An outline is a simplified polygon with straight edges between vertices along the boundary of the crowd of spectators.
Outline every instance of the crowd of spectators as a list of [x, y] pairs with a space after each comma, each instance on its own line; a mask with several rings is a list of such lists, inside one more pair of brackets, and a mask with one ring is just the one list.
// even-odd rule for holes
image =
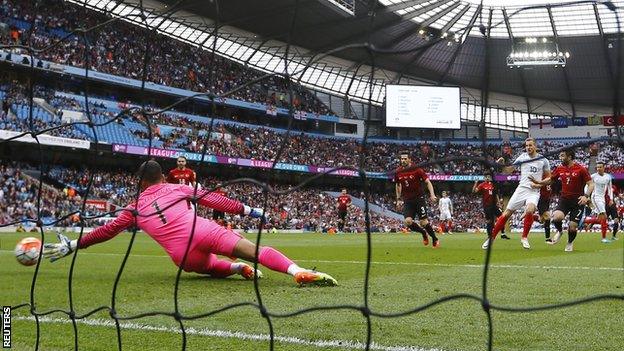
[[[201, 153], [207, 147], [207, 154], [258, 160], [273, 160], [286, 137], [285, 130], [217, 121], [213, 123], [210, 138], [207, 132], [210, 128], [210, 119], [201, 117], [192, 119], [175, 112], [154, 114], [152, 122], [152, 138], [162, 142], [161, 147]], [[502, 155], [508, 155], [510, 161], [524, 151], [521, 142], [514, 142], [504, 145], [492, 144], [440, 143], [400, 143], [373, 141], [367, 144], [365, 166], [368, 171], [385, 172], [396, 169], [398, 152], [409, 150], [415, 163], [431, 163], [423, 167], [430, 174], [448, 174], [477, 175], [484, 174], [490, 168], [474, 159], [485, 157], [492, 162]], [[363, 150], [359, 139], [320, 136], [298, 132], [290, 132], [287, 145], [280, 158], [280, 162], [328, 167], [357, 167]], [[618, 145], [601, 142], [598, 159], [607, 162], [607, 172], [619, 172], [624, 170], [624, 150]], [[139, 139], [147, 139], [148, 135], [144, 120], [137, 115], [130, 115], [114, 124], [116, 128], [127, 128]], [[0, 128], [17, 131], [30, 131], [30, 119], [18, 119], [15, 114], [1, 111]], [[558, 157], [553, 152], [570, 144], [564, 141], [547, 140], [538, 142], [539, 152], [553, 155], [549, 157], [553, 165], [558, 165]], [[6, 92], [4, 101], [9, 101], [10, 110], [28, 104], [21, 90], [3, 86]], [[80, 102], [70, 98], [55, 96], [49, 103], [58, 111], [65, 109], [84, 110]], [[53, 131], [51, 135], [82, 139], [89, 138], [71, 125]], [[60, 115], [56, 115], [46, 121], [39, 118], [33, 118], [34, 131], [61, 125]], [[101, 104], [91, 103], [90, 113], [104, 121], [112, 118], [116, 115]], [[589, 149], [585, 147], [575, 148], [579, 163], [587, 165], [589, 158]], [[142, 129], [130, 129], [124, 121], [142, 122]], [[42, 90], [41, 95], [50, 93]], [[161, 131], [161, 126], [167, 130]]]
[[[207, 154], [258, 160], [273, 160], [286, 137], [285, 130], [216, 121], [212, 126], [212, 133], [209, 138], [207, 132], [210, 128], [210, 120], [201, 118], [192, 119], [174, 112], [154, 114], [152, 122], [152, 137], [162, 142], [162, 147], [200, 153], [207, 146]], [[495, 144], [437, 143], [424, 142], [415, 144], [372, 141], [367, 144], [365, 166], [368, 171], [385, 172], [396, 169], [398, 152], [409, 149], [416, 164], [430, 162], [424, 168], [430, 174], [448, 174], [479, 175], [489, 170], [487, 166], [473, 159], [485, 157], [492, 162], [502, 155], [508, 154], [510, 161], [524, 151], [520, 141], [503, 145]], [[280, 158], [280, 162], [328, 167], [357, 167], [363, 149], [359, 139], [318, 136], [301, 132], [290, 132], [288, 143]], [[598, 158], [607, 162], [607, 172], [619, 172], [624, 170], [624, 152], [620, 145], [599, 143], [600, 150]], [[3, 110], [1, 114], [0, 129], [19, 131], [30, 131], [30, 119], [17, 118], [16, 113], [8, 113]], [[2, 105], [8, 105], [7, 109], [26, 108], [28, 103], [22, 90], [4, 86], [5, 96]], [[84, 110], [80, 102], [73, 99], [56, 96], [49, 103], [58, 110], [67, 109]], [[568, 142], [548, 140], [538, 142], [539, 152], [551, 154], [558, 149], [568, 146]], [[32, 119], [34, 131], [61, 125], [60, 114], [56, 114], [45, 122], [39, 118]], [[58, 136], [83, 139], [89, 138], [72, 126], [66, 126], [49, 133]], [[100, 104], [92, 103], [89, 109], [93, 116], [100, 116], [101, 120], [111, 119], [116, 115]], [[146, 139], [148, 135], [144, 120], [136, 115], [125, 117], [130, 121], [143, 123], [143, 129], [132, 129], [132, 133], [139, 139]], [[578, 162], [587, 165], [589, 158], [589, 148], [580, 146], [576, 150]], [[115, 128], [128, 128], [121, 119], [115, 124]], [[550, 159], [554, 166], [559, 162], [556, 155], [551, 155]], [[159, 126], [168, 127], [166, 132], [161, 131]], [[42, 91], [41, 95], [50, 92]]]
[[[44, 187], [41, 198], [41, 215], [37, 217], [37, 198], [39, 181], [24, 174], [24, 170], [38, 171], [30, 166], [4, 162], [0, 164], [0, 225], [30, 219], [42, 218], [47, 223], [79, 210], [85, 198], [108, 202], [110, 211], [121, 208], [133, 202], [137, 195], [138, 178], [128, 170], [114, 169], [101, 169], [94, 171], [72, 167], [54, 166], [43, 172]], [[266, 229], [286, 230], [293, 229], [316, 232], [327, 232], [336, 231], [338, 226], [337, 199], [326, 192], [341, 190], [333, 187], [311, 187], [290, 191], [290, 185], [272, 184], [272, 188], [284, 194], [269, 196], [267, 208], [269, 214]], [[453, 232], [481, 231], [484, 224], [480, 195], [459, 191], [450, 192], [453, 208]], [[246, 183], [235, 183], [222, 188], [228, 196], [253, 207], [263, 207], [264, 198], [261, 187]], [[396, 232], [405, 231], [402, 221], [383, 212], [371, 211], [371, 232]], [[385, 210], [401, 213], [395, 206], [395, 196], [393, 191], [374, 190], [370, 193], [369, 201]], [[362, 208], [352, 205], [349, 210], [344, 232], [365, 232], [365, 222]], [[256, 230], [259, 220], [237, 215], [228, 215], [225, 220], [233, 229]], [[199, 177], [200, 188], [215, 189], [225, 180], [213, 177], [205, 178]], [[429, 216], [435, 226], [439, 225], [439, 212], [435, 203], [429, 203]], [[70, 216], [58, 224], [62, 226], [78, 225], [77, 218]], [[88, 205], [86, 215], [105, 214], [104, 210]], [[212, 210], [199, 206], [198, 215], [211, 218]], [[512, 227], [522, 227], [522, 217], [518, 215], [511, 219]], [[363, 199], [365, 195], [356, 189], [349, 189], [351, 197]], [[93, 180], [87, 195], [87, 189], [92, 176]], [[87, 225], [93, 225], [95, 221], [89, 221]], [[556, 198], [551, 205], [556, 206]]]
[[[384, 172], [396, 169], [398, 154], [404, 150], [410, 150], [414, 164], [428, 163], [424, 167], [429, 174], [447, 174], [480, 175], [492, 168], [474, 159], [485, 158], [491, 162], [509, 152], [508, 160], [512, 160], [525, 150], [520, 142], [507, 143], [507, 147], [495, 144], [488, 145], [457, 143], [429, 143], [409, 144], [373, 141], [368, 143], [366, 148], [365, 165], [367, 171]], [[230, 134], [228, 138], [217, 138], [213, 134], [208, 141], [208, 135], [199, 135], [199, 131], [208, 130], [208, 119], [205, 124], [196, 121], [184, 124], [185, 129], [178, 129], [171, 135], [160, 137], [168, 147], [193, 152], [201, 152], [207, 144], [207, 154], [258, 160], [274, 160], [286, 136], [285, 131], [261, 127], [215, 123], [212, 128], [222, 136]], [[300, 132], [292, 132], [288, 137], [287, 146], [281, 155], [280, 162], [328, 167], [357, 167], [363, 150], [360, 139], [334, 138], [307, 134]], [[607, 161], [607, 172], [618, 172], [624, 170], [624, 150], [618, 145], [603, 142], [598, 144], [600, 148], [599, 160]], [[538, 142], [541, 154], [552, 154], [548, 157], [555, 166], [559, 164], [558, 157], [554, 152], [558, 149], [570, 146], [569, 142], [555, 141]], [[586, 147], [575, 148], [579, 163], [587, 165], [590, 153]], [[174, 118], [162, 118], [156, 123], [163, 123], [174, 126], [178, 126]], [[135, 132], [137, 136], [147, 137], [147, 130]]]
[[[152, 115], [152, 136], [157, 140], [163, 141], [163, 147], [201, 153], [204, 147], [208, 147], [207, 154], [259, 160], [273, 160], [286, 136], [285, 130], [251, 125], [228, 123], [217, 121], [210, 125], [211, 120], [207, 118], [192, 119], [173, 111]], [[430, 163], [423, 167], [430, 174], [448, 174], [479, 175], [491, 169], [475, 158], [485, 158], [492, 162], [504, 155], [510, 162], [524, 151], [522, 142], [518, 141], [504, 144], [456, 143], [450, 141], [443, 143], [401, 143], [370, 140], [366, 149], [365, 166], [368, 171], [385, 172], [396, 169], [398, 152], [409, 149], [416, 164]], [[359, 139], [347, 138], [339, 138], [309, 134], [292, 130], [288, 137], [288, 143], [281, 156], [280, 162], [328, 167], [357, 167], [363, 148]], [[607, 161], [607, 172], [619, 172], [624, 170], [624, 152], [619, 145], [602, 142], [597, 144], [600, 149], [599, 160]], [[559, 164], [555, 150], [570, 146], [570, 141], [545, 140], [538, 142], [539, 152], [543, 154], [553, 154], [549, 157], [554, 166]], [[589, 147], [580, 147], [575, 149], [579, 163], [587, 165], [589, 158]], [[136, 136], [145, 140], [148, 136], [147, 129], [143, 118], [133, 115], [130, 119], [144, 124], [144, 129], [131, 131]], [[93, 104], [90, 109], [111, 118], [113, 114], [97, 104]], [[80, 102], [72, 99], [64, 98], [63, 103], [80, 109]], [[158, 125], [167, 126], [170, 131], [164, 133], [159, 130]], [[206, 131], [210, 129], [214, 132], [209, 138]], [[154, 111], [156, 107], [148, 107], [148, 111]]]
[[[112, 209], [122, 207], [132, 202], [136, 197], [138, 180], [135, 175], [123, 170], [99, 170], [93, 173], [85, 169], [55, 166], [46, 173], [47, 182], [55, 182], [60, 191], [54, 194], [48, 193], [44, 194], [48, 207], [43, 207], [49, 216], [65, 214], [78, 209], [85, 194], [92, 174], [93, 178], [88, 198], [108, 201], [113, 205]], [[268, 210], [269, 215], [267, 229], [299, 229], [307, 231], [324, 232], [337, 229], [337, 200], [325, 191], [339, 191], [335, 188], [316, 188], [301, 189], [282, 195], [269, 195]], [[450, 197], [453, 203], [454, 211], [453, 230], [460, 231], [477, 230], [483, 226], [484, 220], [479, 196], [469, 193], [451, 192]], [[261, 189], [254, 185], [238, 183], [223, 187], [228, 196], [254, 207], [263, 207], [263, 195]], [[403, 230], [402, 221], [371, 211], [371, 229], [375, 232], [397, 232]], [[365, 232], [365, 226], [363, 210], [356, 206], [351, 206], [344, 232]], [[395, 198], [392, 192], [377, 192], [370, 193], [369, 201], [386, 210], [400, 213], [395, 206]], [[258, 221], [252, 218], [231, 215], [227, 217], [227, 221], [233, 228], [251, 230], [257, 228]], [[222, 180], [215, 178], [199, 178], [200, 186], [211, 189], [217, 187]], [[430, 203], [429, 208], [429, 216], [437, 223], [438, 213], [437, 204]], [[210, 218], [213, 210], [199, 207], [198, 214]], [[289, 189], [287, 185], [271, 184], [275, 190], [283, 192]], [[350, 195], [363, 199], [364, 194], [352, 188]], [[20, 178], [12, 172], [5, 172], [7, 179]], [[61, 205], [58, 211], [53, 210], [56, 203]], [[22, 218], [36, 218], [33, 211], [29, 216]], [[33, 192], [38, 184], [32, 184]], [[26, 203], [25, 208], [34, 208]]]
[[[149, 82], [200, 92], [211, 92], [220, 96], [237, 87], [245, 87], [228, 96], [237, 99], [288, 108], [291, 104], [287, 81], [280, 77], [270, 77], [253, 84], [246, 83], [264, 76], [262, 72], [254, 70], [206, 51], [120, 20], [105, 25], [87, 33], [88, 47], [81, 36], [72, 36], [60, 43], [56, 43], [63, 35], [80, 28], [90, 28], [111, 19], [104, 15], [61, 0], [29, 1], [3, 0], [0, 6], [0, 20], [14, 24], [10, 31], [0, 35], [1, 44], [31, 46], [37, 49], [49, 48], [38, 53], [35, 57], [58, 63], [85, 68], [87, 59], [90, 68], [97, 71], [137, 79], [143, 79], [144, 53], [149, 50], [149, 59], [146, 78]], [[292, 106], [297, 110], [321, 114], [333, 114], [315, 95], [299, 85], [292, 84], [294, 94]], [[15, 26], [15, 21], [19, 21], [20, 26]]]
[[[19, 132], [28, 132], [32, 131], [39, 132], [54, 127], [62, 125], [61, 114], [44, 111], [35, 104], [33, 104], [32, 120], [30, 117], [30, 100], [25, 86], [18, 84], [5, 84], [0, 86], [3, 96], [1, 103], [3, 109], [0, 112], [0, 129]], [[45, 133], [54, 136], [76, 139], [87, 139], [87, 136], [79, 132], [73, 126], [69, 125], [54, 129]], [[53, 91], [36, 86], [33, 92], [33, 96], [41, 98], [45, 100], [52, 100], [54, 96]], [[26, 114], [21, 119], [18, 115], [18, 110]], [[43, 119], [44, 113], [48, 118]]]
[[[142, 78], [143, 56], [146, 49], [151, 53], [146, 80], [169, 86], [221, 95], [260, 77], [262, 73], [172, 39], [119, 21], [88, 33], [88, 48], [81, 37], [72, 37], [56, 46], [37, 54], [39, 58], [84, 68], [86, 57], [92, 70], [138, 79]], [[220, 137], [205, 134], [210, 120], [201, 121], [184, 117], [173, 112], [154, 115], [154, 138], [162, 141], [164, 147], [199, 152], [208, 147], [207, 154], [259, 160], [273, 160], [285, 138], [284, 131], [239, 124], [217, 123], [212, 128]], [[63, 33], [79, 28], [91, 27], [108, 19], [103, 15], [60, 0], [30, 1], [0, 0], [0, 20], [13, 24], [10, 31], [0, 34], [1, 44], [31, 45], [36, 48], [44, 48], [56, 42]], [[524, 150], [518, 141], [507, 146], [448, 143], [405, 144], [386, 142], [370, 142], [366, 149], [365, 168], [370, 171], [391, 171], [397, 167], [397, 154], [404, 149], [411, 149], [414, 162], [419, 163], [456, 158], [462, 159], [435, 163], [425, 167], [429, 174], [482, 174], [488, 170], [474, 158], [484, 157], [493, 160], [508, 152], [510, 160]], [[335, 199], [323, 191], [332, 189], [308, 188], [270, 198], [269, 228], [327, 231], [337, 226]], [[333, 167], [357, 167], [363, 149], [359, 140], [324, 137], [295, 132], [290, 137], [280, 161], [288, 163]], [[23, 173], [19, 164], [0, 163], [0, 224], [37, 218], [37, 198], [39, 182]], [[43, 176], [53, 185], [42, 189], [40, 217], [55, 219], [79, 209], [91, 176], [88, 171], [67, 167], [55, 167]], [[14, 110], [27, 103], [28, 99], [23, 87], [8, 85], [0, 88], [4, 93], [0, 115], [0, 129], [15, 131], [44, 130], [61, 123], [61, 114], [52, 114], [52, 120], [18, 118]], [[93, 181], [88, 197], [122, 205], [130, 203], [136, 194], [137, 178], [123, 170], [101, 171], [93, 173]], [[287, 82], [278, 76], [245, 87], [233, 94], [233, 98], [283, 107], [290, 107]], [[475, 228], [484, 223], [478, 197], [471, 194], [455, 193], [450, 195], [455, 207], [455, 226], [464, 230]], [[295, 84], [294, 107], [299, 110], [324, 114], [332, 113], [312, 93]], [[607, 161], [607, 172], [624, 172], [624, 152], [620, 146], [603, 143], [600, 147], [599, 160]], [[262, 206], [259, 189], [245, 184], [236, 184], [225, 189], [230, 196], [253, 206]], [[36, 90], [35, 95], [42, 97], [58, 109], [83, 109], [81, 103], [73, 99], [56, 96], [45, 90]], [[402, 226], [400, 221], [371, 213], [372, 231], [400, 231]], [[360, 232], [364, 231], [364, 217], [361, 209], [352, 207], [345, 231]], [[370, 201], [395, 212], [393, 193], [373, 193]], [[70, 126], [50, 131], [51, 135], [81, 139], [89, 137]], [[227, 218], [234, 228], [253, 229], [258, 222], [238, 215]], [[557, 141], [539, 141], [540, 153], [550, 153], [569, 144]], [[576, 148], [579, 163], [587, 165], [590, 152], [585, 148]], [[91, 111], [109, 119], [115, 114], [94, 103]], [[147, 139], [147, 130], [135, 129], [131, 132], [138, 138]], [[219, 179], [202, 179], [208, 187], [217, 183]], [[32, 31], [23, 29], [25, 23], [35, 23]], [[430, 205], [431, 217], [436, 218], [435, 205]], [[167, 132], [161, 132], [157, 125], [170, 126]], [[274, 184], [276, 190], [285, 190], [286, 186]], [[558, 164], [557, 156], [551, 156], [553, 166]], [[12, 21], [21, 21], [22, 29], [16, 27]], [[69, 218], [61, 224], [71, 225], [73, 220]], [[141, 121], [137, 116], [130, 116], [130, 121]], [[211, 211], [201, 210], [200, 214], [209, 216]], [[89, 214], [97, 213], [94, 208], [88, 208]], [[118, 128], [126, 128], [120, 119]]]
[[[163, 147], [201, 153], [204, 147], [208, 147], [207, 154], [259, 160], [273, 160], [286, 135], [284, 130], [249, 125], [215, 122], [212, 126], [213, 133], [209, 138], [206, 132], [210, 127], [210, 119], [190, 119], [173, 111], [152, 115], [152, 136], [157, 140], [163, 141]], [[483, 174], [489, 167], [473, 159], [485, 157], [492, 162], [502, 155], [509, 154], [508, 160], [512, 160], [524, 151], [521, 141], [504, 144], [488, 144], [484, 146], [479, 143], [470, 144], [449, 142], [445, 143], [400, 143], [372, 141], [367, 144], [365, 163], [367, 171], [382, 172], [393, 170], [397, 167], [397, 154], [406, 149], [411, 151], [413, 160], [417, 164], [430, 162], [425, 168], [429, 174], [452, 174], [475, 175]], [[357, 139], [317, 136], [300, 132], [290, 132], [288, 146], [282, 154], [280, 161], [288, 163], [312, 165], [326, 167], [357, 167], [362, 150], [361, 141]], [[599, 159], [607, 161], [607, 171], [612, 172], [623, 171], [624, 153], [618, 145], [599, 143], [600, 149]], [[569, 141], [546, 140], [537, 142], [541, 153], [552, 153], [558, 149], [569, 146]], [[576, 149], [578, 161], [586, 165], [589, 159], [589, 151], [586, 147]], [[90, 109], [111, 118], [113, 114], [95, 103]], [[144, 139], [148, 138], [147, 127], [143, 129], [131, 131], [136, 137]], [[67, 105], [80, 106], [80, 102], [65, 98], [61, 100]], [[168, 126], [170, 130], [166, 134], [159, 130], [158, 125]], [[553, 155], [549, 158], [555, 166], [559, 163], [557, 155]], [[130, 116], [133, 121], [145, 123], [143, 119], [136, 116]]]
[[[70, 215], [81, 208], [82, 199], [79, 194], [66, 188], [61, 190], [44, 183], [41, 193], [41, 200], [39, 204], [39, 180], [25, 174], [21, 165], [9, 162], [0, 162], [0, 225], [12, 223], [17, 223], [41, 219], [44, 224], [59, 221], [57, 226], [69, 226], [74, 224], [78, 221], [78, 217]], [[97, 214], [97, 210], [91, 206], [87, 206], [85, 216], [91, 216]]]
[[[329, 189], [313, 188], [293, 191], [284, 195], [271, 195], [269, 201], [269, 215], [268, 228], [287, 229], [301, 229], [309, 231], [326, 231], [337, 226], [336, 199], [323, 191]], [[132, 202], [136, 197], [138, 180], [136, 176], [124, 170], [101, 170], [93, 172], [83, 169], [56, 166], [48, 172], [49, 179], [57, 181], [61, 187], [74, 189], [77, 196], [85, 196], [92, 173], [93, 179], [88, 197], [96, 199], [104, 199], [117, 206], [124, 206]], [[261, 188], [247, 184], [237, 183], [223, 188], [229, 196], [253, 207], [261, 207], [263, 198]], [[387, 217], [383, 217], [375, 213], [371, 213], [373, 229], [377, 231], [398, 231], [401, 227], [400, 221]], [[349, 217], [349, 223], [345, 230], [351, 232], [361, 232], [365, 230], [363, 211], [357, 207], [353, 207]], [[249, 229], [257, 227], [257, 220], [246, 217], [234, 216], [229, 216], [228, 221], [234, 228]], [[199, 182], [206, 188], [215, 188], [221, 181], [215, 178], [199, 178]], [[210, 217], [212, 211], [199, 207], [199, 214]], [[273, 184], [274, 189], [280, 191], [288, 190], [288, 186]], [[375, 193], [375, 197], [384, 195]]]

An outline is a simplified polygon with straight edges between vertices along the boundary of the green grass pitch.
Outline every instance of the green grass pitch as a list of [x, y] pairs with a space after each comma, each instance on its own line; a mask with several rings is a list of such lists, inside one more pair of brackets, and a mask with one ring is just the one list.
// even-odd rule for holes
[[[494, 350], [624, 350], [624, 240], [602, 245], [597, 234], [579, 234], [573, 253], [564, 253], [564, 243], [548, 247], [539, 233], [531, 234], [532, 250], [522, 250], [517, 233], [509, 241], [497, 240], [494, 246], [488, 288], [489, 300], [495, 305], [524, 307], [559, 303], [598, 294], [619, 294], [623, 299], [607, 300], [542, 312], [516, 313], [493, 312]], [[443, 237], [440, 250], [423, 246], [419, 236], [402, 234], [373, 234], [369, 305], [374, 312], [394, 313], [411, 309], [447, 295], [461, 293], [480, 295], [485, 253], [480, 247], [485, 235], [459, 234]], [[308, 307], [341, 304], [362, 304], [366, 254], [366, 235], [264, 234], [262, 243], [279, 249], [303, 266], [329, 273], [338, 280], [340, 286], [298, 288], [289, 276], [263, 269], [266, 278], [259, 282], [263, 301], [270, 312], [287, 313]], [[372, 318], [372, 334], [376, 350], [486, 350], [488, 332], [486, 316], [478, 301], [463, 299], [444, 303], [403, 318]], [[174, 282], [177, 269], [159, 246], [144, 234], [138, 234], [129, 260], [121, 278], [116, 300], [118, 314], [126, 316], [149, 311], [174, 311]], [[360, 349], [366, 338], [366, 321], [358, 311], [337, 310], [313, 312], [290, 318], [273, 318], [277, 350]], [[197, 320], [184, 323], [189, 330], [188, 350], [268, 350], [268, 325], [256, 308], [242, 307]], [[78, 315], [100, 306], [110, 305], [113, 283], [131, 235], [124, 233], [110, 241], [79, 252], [73, 278], [73, 302]], [[225, 279], [214, 279], [183, 272], [179, 294], [180, 309], [186, 316], [218, 309], [230, 304], [256, 300], [252, 283], [236, 276]], [[181, 348], [181, 336], [174, 318], [160, 316], [137, 319], [123, 326], [122, 338], [124, 350], [173, 350]], [[3, 282], [0, 297], [3, 306], [28, 302], [34, 267], [23, 267], [16, 262], [12, 252], [18, 239], [31, 234], [0, 234], [0, 270]], [[56, 308], [69, 309], [68, 278], [70, 259], [66, 258], [56, 263], [42, 262], [34, 295], [38, 312]], [[77, 325], [81, 350], [117, 350], [117, 339], [108, 312], [98, 312]], [[40, 350], [73, 350], [73, 328], [65, 314], [53, 313], [42, 320]], [[13, 350], [34, 350], [35, 326], [26, 309], [13, 310], [12, 331]], [[50, 232], [46, 240], [56, 239]]]

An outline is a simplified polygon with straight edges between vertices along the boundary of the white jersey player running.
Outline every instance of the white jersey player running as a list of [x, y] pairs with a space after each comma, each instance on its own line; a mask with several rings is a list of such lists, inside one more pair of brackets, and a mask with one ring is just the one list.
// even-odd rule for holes
[[612, 179], [611, 175], [605, 172], [605, 166], [604, 162], [598, 162], [596, 165], [597, 172], [591, 175], [591, 177], [595, 185], [594, 190], [591, 196], [591, 200], [595, 211], [598, 215], [598, 219], [601, 225], [602, 243], [608, 243], [611, 241], [606, 238], [607, 224], [607, 219], [606, 210], [607, 206], [606, 201], [606, 194], [610, 200], [614, 198], [613, 194]]
[[448, 196], [448, 191], [442, 191], [442, 197], [439, 201], [438, 208], [440, 212], [440, 221], [442, 222], [443, 226], [444, 233], [450, 234], [450, 229], [452, 225], [453, 207], [452, 201]]
[[[519, 184], [509, 201], [504, 212], [496, 221], [491, 237], [483, 243], [482, 248], [487, 250], [491, 241], [495, 239], [498, 234], [504, 227], [506, 222], [514, 212], [526, 205], [521, 242], [523, 248], [530, 249], [530, 245], [528, 239], [528, 235], [533, 223], [534, 219], [533, 215], [536, 209], [540, 196], [540, 186], [534, 185], [531, 179], [536, 179], [540, 180], [550, 177], [550, 164], [548, 160], [537, 152], [536, 141], [532, 138], [525, 139], [525, 148], [526, 152], [522, 153], [512, 164], [512, 166], [518, 166], [521, 172]], [[505, 160], [501, 158], [496, 162], [501, 163]]]

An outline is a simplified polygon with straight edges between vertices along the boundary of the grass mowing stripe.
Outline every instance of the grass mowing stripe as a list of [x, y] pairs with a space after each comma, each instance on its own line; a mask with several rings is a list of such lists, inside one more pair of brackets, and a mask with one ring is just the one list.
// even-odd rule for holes
[[[275, 336], [275, 341], [284, 343], [309, 346], [323, 348], [335, 348], [351, 350], [365, 350], [366, 344], [357, 341], [335, 340], [306, 340], [295, 337], [281, 336]], [[240, 332], [235, 332], [223, 330], [200, 329], [188, 327], [185, 329], [187, 334], [193, 335], [254, 341], [269, 341], [271, 337], [267, 334], [252, 334]], [[121, 329], [162, 332], [181, 334], [180, 328], [146, 325], [129, 322], [120, 322]], [[369, 350], [388, 351], [443, 351], [436, 348], [432, 349], [413, 346], [387, 346], [372, 342]], [[83, 320], [77, 320], [77, 323], [91, 326], [104, 327], [115, 327], [113, 320], [95, 319], [85, 319]], [[55, 323], [70, 324], [72, 320], [68, 319], [54, 318], [45, 316], [38, 318], [41, 323]], [[30, 316], [16, 316], [14, 320], [34, 321], [34, 317]]]
[[[557, 266], [535, 265], [511, 265], [491, 264], [490, 267], [495, 268], [520, 269], [546, 269], [569, 270], [592, 270], [615, 271], [624, 271], [624, 267], [600, 267], [578, 266]], [[376, 265], [395, 265], [418, 266], [450, 267], [473, 268], [483, 268], [483, 264], [455, 264], [433, 263], [411, 262], [371, 261], [371, 264]], [[367, 261], [343, 260], [314, 260], [296, 259], [297, 262], [311, 262], [337, 264], [365, 264]], [[80, 255], [118, 256], [122, 256], [125, 254], [113, 253], [97, 253], [81, 252]], [[166, 255], [152, 255], [132, 254], [132, 256], [146, 258], [170, 258]], [[0, 250], [0, 253], [13, 253], [13, 251], [7, 250]]]

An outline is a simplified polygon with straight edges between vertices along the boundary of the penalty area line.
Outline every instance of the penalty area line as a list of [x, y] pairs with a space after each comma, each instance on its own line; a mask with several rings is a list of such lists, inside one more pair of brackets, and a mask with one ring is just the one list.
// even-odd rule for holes
[[[307, 340], [296, 337], [284, 336], [275, 336], [274, 340], [281, 343], [324, 348], [334, 348], [350, 350], [362, 350], [366, 349], [366, 344], [358, 341], [338, 340]], [[255, 334], [222, 330], [215, 330], [203, 328], [199, 328], [186, 327], [185, 330], [187, 335], [194, 335], [221, 338], [236, 339], [246, 341], [269, 341], [271, 337], [267, 334]], [[148, 325], [131, 322], [120, 322], [120, 328], [128, 330], [181, 334], [180, 328]], [[369, 350], [388, 351], [442, 351], [441, 349], [433, 348], [425, 348], [414, 346], [404, 346], [400, 345], [392, 346], [382, 345], [376, 342], [372, 342]], [[102, 319], [86, 319], [75, 321], [79, 324], [100, 327], [115, 327], [114, 321]], [[72, 324], [70, 319], [55, 318], [44, 316], [39, 318], [39, 321], [43, 323], [49, 323]], [[13, 320], [32, 321], [36, 320], [31, 316], [16, 316]]]

